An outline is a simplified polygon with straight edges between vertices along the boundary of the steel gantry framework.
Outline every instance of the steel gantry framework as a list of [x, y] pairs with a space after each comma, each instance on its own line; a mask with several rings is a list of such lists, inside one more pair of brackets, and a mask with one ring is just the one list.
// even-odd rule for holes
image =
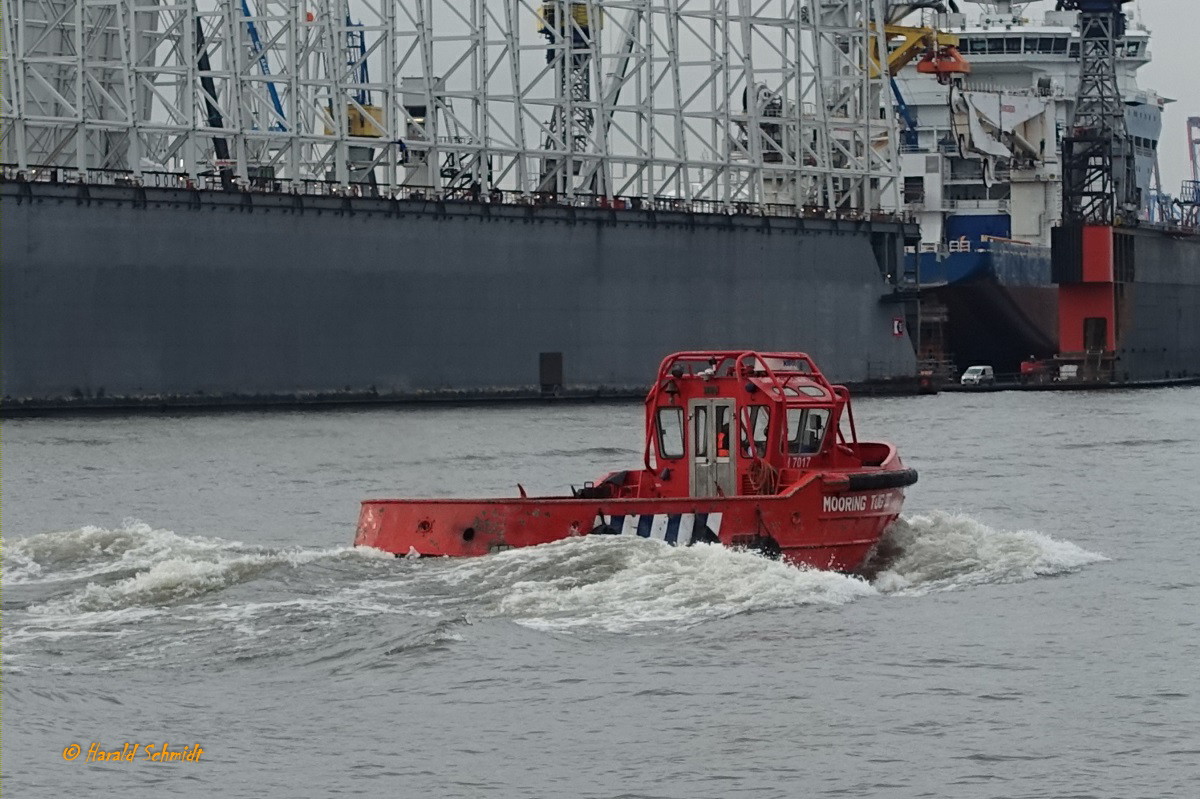
[[131, 181], [162, 173], [197, 180], [220, 176], [226, 185], [288, 187], [304, 182], [382, 193], [459, 191], [709, 200], [727, 204], [768, 202], [827, 209], [867, 211], [897, 207], [896, 122], [883, 75], [870, 67], [886, 49], [882, 0], [260, 0], [3, 0], [3, 162], [30, 175], [44, 168], [67, 169], [84, 182], [107, 170], [129, 172]]
[[1064, 173], [1063, 208], [1065, 221], [1101, 225], [1135, 221], [1141, 206], [1134, 170], [1134, 155], [1125, 117], [1125, 106], [1117, 83], [1116, 62], [1117, 44], [1125, 36], [1126, 18], [1121, 9], [1129, 0], [1060, 0], [1058, 8], [1080, 11], [1080, 76], [1071, 126], [1063, 141]]

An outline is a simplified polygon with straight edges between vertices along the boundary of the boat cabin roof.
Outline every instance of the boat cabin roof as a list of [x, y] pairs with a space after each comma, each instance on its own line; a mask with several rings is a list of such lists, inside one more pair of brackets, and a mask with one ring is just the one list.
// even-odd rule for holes
[[798, 352], [711, 351], [689, 351], [669, 355], [662, 363], [655, 386], [647, 398], [648, 405], [674, 405], [680, 399], [696, 397], [735, 399], [744, 403], [762, 404], [769, 402], [791, 406], [840, 403], [849, 398], [844, 387], [831, 385], [807, 354]]
[[831, 463], [846, 453], [838, 447], [858, 442], [847, 388], [829, 382], [806, 353], [708, 350], [676, 353], [664, 359], [646, 401], [645, 464], [650, 473], [666, 464], [688, 468], [690, 483], [664, 483], [655, 490], [705, 496], [713, 479], [703, 469], [714, 468], [723, 475], [716, 478], [724, 494], [757, 493], [749, 488], [764, 469], [805, 468]]

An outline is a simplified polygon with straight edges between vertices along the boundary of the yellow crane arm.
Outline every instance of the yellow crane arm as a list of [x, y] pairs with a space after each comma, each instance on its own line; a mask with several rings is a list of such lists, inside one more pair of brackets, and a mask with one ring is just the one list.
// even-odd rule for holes
[[[958, 35], [926, 27], [916, 27], [888, 24], [884, 26], [885, 36], [889, 43], [889, 51], [887, 57], [887, 73], [893, 77], [905, 66], [917, 57], [927, 52], [938, 52], [947, 47], [957, 48], [960, 42]], [[871, 77], [879, 77], [879, 59], [873, 56], [871, 66]], [[899, 39], [895, 47], [890, 46], [893, 41]]]

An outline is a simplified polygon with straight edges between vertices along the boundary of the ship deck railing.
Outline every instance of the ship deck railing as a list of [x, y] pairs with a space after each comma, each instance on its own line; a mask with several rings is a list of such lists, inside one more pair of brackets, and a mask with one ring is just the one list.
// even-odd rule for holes
[[[659, 196], [644, 197], [486, 189], [471, 186], [454, 188], [410, 185], [381, 186], [365, 182], [344, 183], [311, 179], [287, 179], [265, 176], [248, 179], [235, 178], [231, 189], [237, 192], [316, 197], [358, 198], [424, 202], [462, 202], [516, 206], [591, 208], [609, 210], [633, 210], [717, 215], [912, 223], [916, 218], [906, 213], [836, 209], [815, 206]], [[0, 168], [0, 182], [35, 183], [82, 186], [108, 186], [224, 192], [225, 182], [219, 173], [208, 173], [193, 177], [186, 173], [144, 170], [138, 173], [126, 170], [78, 170], [55, 166], [33, 166], [23, 169], [4, 163]]]

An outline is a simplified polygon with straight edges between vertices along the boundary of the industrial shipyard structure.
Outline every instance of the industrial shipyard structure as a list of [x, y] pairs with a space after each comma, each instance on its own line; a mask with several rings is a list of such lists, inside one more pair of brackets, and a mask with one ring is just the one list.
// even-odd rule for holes
[[[483, 397], [639, 394], [664, 352], [697, 349], [804, 349], [834, 381], [892, 389], [916, 385], [920, 286], [904, 257], [921, 251], [921, 230], [903, 193], [895, 73], [911, 61], [930, 86], [959, 87], [970, 66], [934, 27], [957, 3], [845, 0], [3, 0], [2, 241], [3, 408]], [[1167, 371], [1200, 373], [1200, 364], [1169, 357]], [[922, 8], [938, 19], [900, 26]]]
[[840, 381], [911, 380], [916, 360], [907, 330], [913, 307], [889, 302], [900, 276], [905, 231], [897, 209], [896, 125], [872, 54], [886, 51], [879, 0], [775, 0], [747, 3], [652, 0], [232, 0], [161, 3], [144, 0], [4, 0], [3, 393], [8, 406], [55, 403], [211, 402], [639, 391], [663, 352], [700, 347], [807, 348]]
[[[1107, 359], [1115, 377], [1142, 380], [1171, 378], [1200, 362], [1199, 253], [1195, 244], [1200, 173], [1196, 168], [1178, 194], [1162, 180], [1157, 153], [1178, 143], [1182, 132], [1163, 129], [1163, 109], [1171, 100], [1138, 83], [1138, 73], [1152, 58], [1151, 30], [1122, 16], [1121, 2], [1068, 0], [1039, 6], [1019, 0], [995, 0], [940, 17], [944, 35], [953, 35], [972, 72], [945, 87], [908, 68], [895, 76], [902, 123], [900, 151], [904, 207], [921, 225], [921, 243], [907, 255], [907, 275], [921, 286], [921, 357], [951, 373], [972, 364], [991, 364], [1000, 373], [1016, 373], [1022, 361], [1090, 350], [1093, 364]], [[1107, 199], [1118, 189], [1127, 196], [1107, 217], [1143, 248], [1139, 280], [1123, 279], [1121, 312], [1105, 313], [1106, 325], [1115, 334], [1119, 315], [1125, 331], [1110, 349], [1095, 340], [1085, 349], [1079, 320], [1070, 320], [1071, 296], [1092, 288], [1070, 288], [1052, 266], [1052, 232], [1078, 218], [1083, 192]], [[1080, 172], [1077, 141], [1081, 128], [1099, 145], [1085, 150], [1085, 159], [1096, 159], [1086, 182]], [[1063, 189], [1072, 162], [1076, 175]]]
[[[1200, 374], [1200, 237], [1198, 227], [1200, 172], [1195, 168], [1177, 196], [1169, 195], [1158, 166], [1159, 147], [1179, 140], [1161, 125], [1163, 108], [1170, 100], [1138, 85], [1137, 72], [1151, 59], [1151, 32], [1127, 19], [1128, 0], [1063, 0], [1037, 8], [1025, 0], [982, 2], [983, 14], [949, 13], [939, 19], [945, 35], [953, 35], [971, 64], [971, 74], [947, 87], [927, 84], [919, 75], [898, 75], [896, 92], [904, 125], [900, 140], [905, 207], [921, 224], [921, 244], [907, 255], [906, 273], [921, 287], [920, 353], [925, 362], [949, 364], [948, 372], [972, 363], [994, 365], [996, 371], [1041, 380], [1065, 376], [1119, 384], [1190, 380]], [[1195, 137], [1189, 127], [1189, 146], [1195, 151]]]

